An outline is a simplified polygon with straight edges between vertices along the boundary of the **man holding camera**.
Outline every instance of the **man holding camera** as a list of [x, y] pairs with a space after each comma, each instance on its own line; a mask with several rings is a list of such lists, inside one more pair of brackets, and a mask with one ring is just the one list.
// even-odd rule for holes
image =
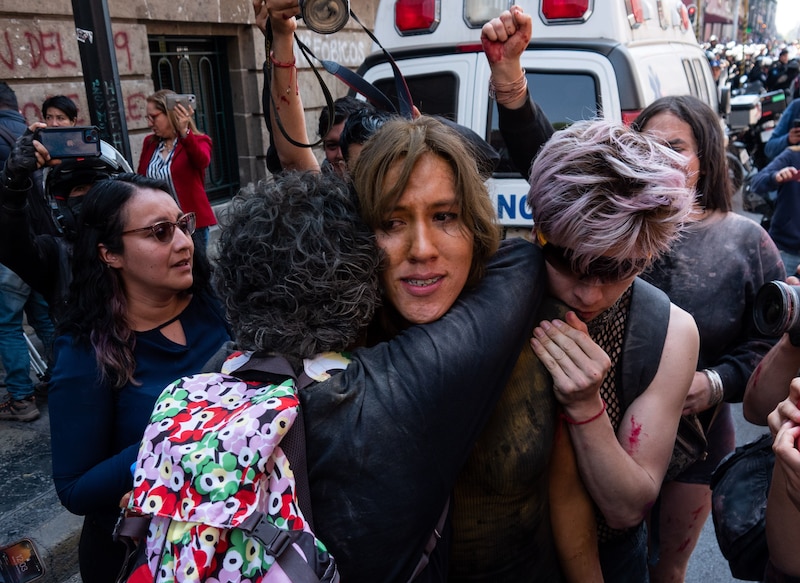
[[[48, 306], [42, 295], [34, 291], [11, 269], [6, 266], [7, 262], [4, 258], [0, 268], [0, 356], [6, 373], [5, 382], [8, 398], [0, 404], [0, 420], [32, 421], [40, 417], [34, 394], [34, 385], [30, 375], [31, 362], [23, 326], [23, 318], [27, 314], [28, 323], [34, 327], [37, 335], [48, 351], [55, 331], [48, 315]], [[18, 136], [27, 130], [25, 121], [19, 111], [15, 92], [3, 82], [0, 88], [0, 120], [7, 120], [0, 134], [0, 165], [13, 167], [14, 162], [10, 158], [15, 150]], [[42, 220], [41, 205], [25, 212], [36, 221]], [[13, 244], [9, 241], [5, 246], [10, 250]]]
[[[71, 274], [71, 248], [82, 197], [96, 181], [132, 170], [122, 154], [105, 142], [99, 142], [98, 155], [75, 157], [65, 155], [59, 160], [52, 160], [47, 148], [37, 139], [37, 132], [47, 131], [45, 123], [34, 123], [15, 143], [7, 164], [0, 175], [0, 262], [9, 266], [34, 290], [42, 294], [49, 305], [51, 316], [55, 322], [67, 296]], [[45, 166], [44, 193], [39, 172]], [[92, 128], [75, 128], [81, 135]]]
[[[765, 529], [769, 550], [769, 561], [763, 581], [788, 583], [800, 581], [800, 556], [796, 551], [800, 538], [800, 531], [796, 528], [800, 515], [800, 452], [797, 447], [800, 434], [800, 380], [797, 376], [800, 369], [800, 331], [796, 321], [783, 328], [788, 330], [765, 356], [752, 375], [747, 385], [743, 402], [743, 414], [748, 421], [757, 425], [768, 425], [774, 439], [772, 448], [775, 453], [775, 463], [771, 486], [767, 500]], [[787, 278], [786, 283], [792, 286], [800, 286], [800, 279], [792, 276]], [[798, 293], [796, 288], [790, 295]], [[782, 309], [787, 312], [785, 304]]]
[[[796, 273], [800, 264], [800, 145], [790, 145], [755, 176], [751, 182], [751, 188], [754, 192], [764, 195], [777, 189], [777, 198], [770, 226], [769, 233], [779, 250], [787, 273], [792, 274]], [[787, 139], [792, 140], [791, 135], [796, 134], [800, 143], [800, 128], [795, 128]], [[791, 105], [800, 105], [800, 100]]]

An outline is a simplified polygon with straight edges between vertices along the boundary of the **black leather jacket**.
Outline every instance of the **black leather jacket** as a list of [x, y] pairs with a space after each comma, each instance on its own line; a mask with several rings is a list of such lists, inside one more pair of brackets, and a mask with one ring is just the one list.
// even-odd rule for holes
[[[437, 322], [408, 329], [389, 342], [354, 351], [352, 363], [341, 373], [301, 392], [307, 438], [308, 463], [315, 532], [336, 558], [344, 582], [407, 582], [437, 522], [461, 468], [508, 379], [523, 345], [530, 335], [545, 286], [540, 249], [520, 239], [507, 241], [490, 261], [488, 273], [476, 290], [463, 293], [451, 310]], [[428, 569], [418, 581], [442, 581], [446, 558], [439, 544]]]

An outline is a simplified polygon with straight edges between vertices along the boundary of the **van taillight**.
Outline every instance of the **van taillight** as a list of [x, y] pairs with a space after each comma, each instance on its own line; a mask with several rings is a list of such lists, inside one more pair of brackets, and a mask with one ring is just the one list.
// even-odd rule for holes
[[440, 20], [440, 0], [396, 0], [395, 5], [395, 25], [398, 32], [401, 36], [430, 33], [436, 29]]
[[560, 20], [585, 20], [589, 16], [591, 0], [540, 0], [540, 11], [545, 20], [549, 23]]
[[626, 6], [628, 14], [628, 19], [632, 28], [636, 28], [644, 22], [644, 12], [641, 4], [641, 0], [626, 0]]

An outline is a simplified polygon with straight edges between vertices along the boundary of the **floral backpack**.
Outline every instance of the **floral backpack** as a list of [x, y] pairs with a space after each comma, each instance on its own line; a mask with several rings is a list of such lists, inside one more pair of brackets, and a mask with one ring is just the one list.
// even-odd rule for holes
[[186, 581], [297, 583], [339, 582], [339, 576], [334, 559], [312, 532], [303, 428], [297, 391], [326, 377], [328, 370], [346, 367], [348, 360], [341, 355], [330, 353], [305, 362], [305, 371], [298, 377], [287, 360], [277, 356], [236, 352], [225, 361], [221, 373], [207, 373], [179, 379], [166, 388], [157, 401], [142, 441], [134, 471], [134, 488], [127, 512], [144, 516], [123, 519], [120, 534], [132, 534], [126, 523], [146, 522], [147, 528], [120, 580], [135, 583]]

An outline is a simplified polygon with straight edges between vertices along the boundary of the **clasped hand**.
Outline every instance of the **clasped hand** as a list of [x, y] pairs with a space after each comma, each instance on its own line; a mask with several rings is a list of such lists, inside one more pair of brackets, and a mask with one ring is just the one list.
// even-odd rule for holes
[[770, 429], [774, 436], [773, 449], [776, 455], [776, 464], [781, 465], [787, 484], [787, 493], [789, 498], [798, 510], [800, 510], [800, 452], [798, 448], [798, 439], [800, 439], [800, 409], [797, 404], [800, 400], [800, 378], [795, 378], [791, 383], [789, 391], [789, 397], [780, 403], [767, 418]]
[[611, 360], [604, 350], [590, 338], [586, 324], [578, 318], [573, 311], [566, 313], [566, 322], [560, 320], [542, 321], [538, 327], [534, 329], [531, 345], [536, 355], [552, 375], [556, 399], [564, 406], [566, 412], [571, 418], [580, 419], [589, 417], [597, 412], [598, 395], [603, 381], [611, 366]]

